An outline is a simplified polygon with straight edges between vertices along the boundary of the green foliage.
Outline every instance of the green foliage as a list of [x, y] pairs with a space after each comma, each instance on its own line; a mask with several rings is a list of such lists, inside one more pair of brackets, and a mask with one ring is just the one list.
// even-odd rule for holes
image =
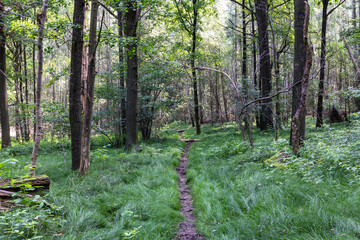
[[59, 215], [61, 208], [49, 203], [38, 195], [33, 198], [22, 197], [20, 196], [13, 200], [14, 203], [24, 207], [18, 207], [14, 209], [3, 212], [0, 212], [0, 239], [8, 240], [9, 239], [41, 239], [53, 237], [59, 234], [64, 220]]
[[[46, 149], [39, 154], [37, 171], [39, 175], [44, 172], [51, 178], [51, 185], [49, 194], [44, 198], [47, 202], [64, 207], [58, 212], [52, 212], [54, 218], [45, 216], [49, 213], [42, 213], [46, 206], [28, 207], [29, 211], [24, 213], [22, 209], [6, 213], [6, 220], [0, 222], [7, 225], [6, 229], [11, 229], [13, 238], [18, 239], [22, 238], [16, 231], [23, 232], [24, 238], [29, 239], [41, 236], [45, 239], [57, 238], [66, 239], [93, 239], [95, 235], [102, 239], [172, 239], [175, 235], [178, 225], [183, 219], [179, 212], [180, 206], [177, 179], [175, 169], [181, 156], [184, 144], [165, 132], [163, 136], [168, 137], [149, 141], [140, 145], [142, 151], [138, 153], [129, 153], [122, 149], [112, 149], [99, 137], [92, 139], [92, 169], [89, 176], [79, 178], [68, 169], [64, 169], [63, 158], [61, 150], [50, 151], [50, 142], [42, 142], [40, 149]], [[25, 155], [17, 155], [19, 161], [29, 160], [29, 152]], [[70, 148], [66, 147], [67, 166], [70, 166]], [[42, 225], [42, 219], [53, 222]], [[38, 215], [44, 216], [35, 219]], [[9, 236], [2, 239], [11, 239]]]
[[359, 123], [356, 119], [351, 125], [338, 124], [325, 127], [321, 129], [309, 128], [307, 133], [308, 139], [302, 149], [299, 157], [285, 153], [292, 151], [288, 145], [288, 131], [280, 131], [279, 141], [273, 141], [273, 131], [261, 132], [256, 130], [254, 134], [254, 149], [249, 148], [240, 141], [241, 137], [235, 125], [227, 124], [222, 127], [203, 126], [204, 133], [196, 136], [194, 130], [185, 131], [185, 138], [191, 138], [195, 136], [202, 140], [193, 144], [189, 154], [188, 178], [193, 196], [195, 210], [198, 216], [196, 224], [199, 231], [209, 239], [356, 239], [360, 236], [357, 223], [360, 219], [357, 210], [360, 199], [358, 194], [359, 188], [358, 160], [360, 155], [358, 148], [360, 142], [359, 129]]

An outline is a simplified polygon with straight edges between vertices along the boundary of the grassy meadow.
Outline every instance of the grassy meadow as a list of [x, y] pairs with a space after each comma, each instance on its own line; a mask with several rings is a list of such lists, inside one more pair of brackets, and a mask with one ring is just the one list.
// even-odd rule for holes
[[[163, 128], [156, 139], [140, 143], [140, 152], [127, 152], [123, 149], [115, 149], [101, 136], [95, 137], [92, 146], [92, 159], [90, 175], [80, 178], [70, 170], [70, 142], [64, 139], [65, 163], [61, 141], [43, 141], [38, 161], [37, 175], [46, 174], [51, 178], [51, 189], [38, 203], [31, 200], [21, 200], [26, 207], [17, 208], [12, 211], [0, 213], [0, 239], [171, 239], [175, 237], [178, 225], [184, 219], [179, 212], [180, 206], [176, 169], [180, 157], [185, 146], [174, 129], [187, 129], [184, 133], [184, 139], [196, 138], [202, 140], [193, 144], [190, 150], [187, 174], [197, 216], [196, 226], [198, 231], [208, 239], [360, 239], [360, 233], [360, 120], [355, 119], [350, 123], [329, 125], [317, 130], [312, 121], [308, 120], [307, 139], [298, 157], [293, 155], [289, 146], [289, 129], [280, 130], [278, 141], [274, 141], [274, 131], [261, 132], [254, 129], [254, 149], [243, 140], [234, 122], [221, 125], [203, 125], [201, 135], [196, 135], [194, 129], [182, 123], [175, 123]], [[2, 178], [25, 175], [33, 146], [24, 144], [0, 151], [0, 173]]]

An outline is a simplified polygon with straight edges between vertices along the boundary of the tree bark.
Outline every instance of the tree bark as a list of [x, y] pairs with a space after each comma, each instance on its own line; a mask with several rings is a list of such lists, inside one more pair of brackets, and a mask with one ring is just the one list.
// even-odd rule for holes
[[[126, 135], [126, 105], [125, 86], [125, 82], [124, 55], [124, 49], [122, 44], [120, 42], [119, 47], [119, 86], [120, 102], [118, 106], [118, 114], [119, 118], [116, 125], [116, 134], [115, 132], [116, 138], [116, 146], [119, 147], [123, 144], [124, 144], [124, 138]], [[123, 30], [123, 13], [121, 10], [117, 10], [118, 32], [118, 36], [120, 40], [124, 37]]]
[[31, 159], [31, 166], [32, 164], [31, 173], [32, 178], [35, 176], [36, 162], [41, 139], [42, 129], [41, 103], [42, 78], [43, 70], [43, 45], [44, 31], [48, 4], [48, 0], [44, 0], [43, 3], [42, 12], [39, 14], [37, 14], [37, 20], [39, 28], [38, 33], [38, 40], [37, 44], [38, 48], [38, 71], [37, 78], [36, 101], [36, 135], [32, 154]]
[[[256, 44], [256, 40], [252, 41], [252, 48], [253, 66], [253, 84], [255, 88], [260, 90], [260, 88], [258, 88], [257, 77], [257, 59]], [[256, 36], [255, 25], [255, 20], [254, 15], [255, 14], [251, 13], [252, 35], [255, 36]], [[260, 128], [260, 119], [259, 112], [256, 108], [255, 113], [256, 127], [259, 128]], [[260, 87], [260, 84], [259, 85]]]
[[81, 88], [82, 70], [83, 48], [83, 26], [84, 20], [85, 0], [75, 0], [73, 19], [72, 47], [71, 48], [71, 70], [69, 86], [69, 113], [71, 132], [71, 144], [72, 166], [73, 171], [77, 170], [80, 166], [81, 156], [81, 143], [82, 123], [82, 119]]
[[[32, 49], [32, 61], [33, 69], [32, 67], [33, 75], [33, 104], [36, 105], [36, 60], [35, 62], [36, 54], [36, 49], [35, 51], [36, 46], [37, 45], [33, 44]], [[36, 118], [32, 121], [34, 122], [33, 131], [33, 138], [35, 142], [36, 132]], [[36, 115], [36, 109], [34, 107], [33, 113], [35, 117]]]
[[8, 112], [7, 89], [6, 65], [6, 42], [5, 44], [6, 39], [3, 20], [4, 16], [4, 3], [0, 0], [0, 110], [1, 132], [1, 137], [2, 143], [1, 145], [3, 149], [11, 145], [10, 133], [9, 116]]
[[[81, 79], [81, 95], [82, 113], [84, 114], [86, 106], [86, 101], [88, 89], [87, 90], [88, 83], [87, 85], [88, 73], [88, 66], [89, 68], [87, 52], [88, 52], [88, 46], [85, 44], [83, 44], [82, 51], [83, 51], [82, 56], [82, 60]], [[86, 31], [86, 12], [88, 8], [87, 2], [84, 7], [84, 16], [83, 27], [83, 31]]]
[[322, 6], [323, 4], [322, 13], [322, 19], [321, 40], [321, 48], [320, 67], [320, 71], [319, 86], [318, 95], [317, 116], [316, 127], [321, 127], [323, 123], [323, 109], [324, 87], [325, 74], [326, 56], [326, 41], [327, 19], [327, 11], [329, 0], [322, 0]]
[[25, 105], [26, 103], [24, 110], [24, 117], [25, 139], [27, 142], [30, 140], [30, 129], [29, 116], [28, 118], [29, 112], [29, 101], [28, 84], [28, 80], [27, 63], [26, 46], [24, 46], [23, 54], [24, 58], [24, 68], [25, 86]]
[[[295, 33], [294, 52], [294, 82], [295, 86], [293, 87], [292, 98], [292, 118], [294, 117], [298, 108], [299, 108], [301, 96], [302, 82], [304, 72], [306, 53], [305, 45], [304, 40], [304, 30], [305, 8], [305, 4], [304, 0], [294, 0], [295, 21], [294, 22]], [[299, 129], [300, 133], [300, 145], [305, 139], [305, 122], [306, 108], [305, 111], [301, 112]], [[290, 145], [292, 142], [292, 130], [290, 133]]]
[[99, 4], [97, 0], [92, 0], [91, 11], [91, 17], [89, 39], [89, 52], [87, 82], [87, 91], [85, 95], [84, 121], [82, 131], [82, 140], [81, 147], [82, 149], [80, 166], [79, 173], [80, 176], [85, 175], [89, 173], [90, 165], [90, 145], [91, 127], [91, 123], [93, 111], [93, 104], [94, 88], [96, 72], [96, 61], [97, 35], [97, 20], [98, 10]]
[[[360, 71], [357, 63], [352, 52], [348, 43], [347, 42], [346, 38], [344, 36], [344, 40], [343, 38], [346, 47], [348, 51], [349, 56], [353, 64], [353, 67], [355, 71], [355, 77], [356, 79], [355, 86], [358, 87], [360, 86]], [[355, 99], [355, 104], [357, 108], [358, 111], [360, 111], [360, 99]]]
[[299, 106], [292, 120], [292, 124], [291, 129], [292, 135], [291, 144], [293, 149], [293, 153], [295, 154], [299, 153], [301, 141], [300, 135], [301, 137], [301, 118], [306, 110], [306, 102], [308, 85], [311, 67], [312, 67], [312, 62], [313, 50], [309, 42], [308, 37], [308, 32], [310, 13], [310, 7], [307, 1], [305, 1], [304, 12], [303, 40], [305, 46], [306, 52], [306, 60], [303, 73], [301, 93]]
[[198, 134], [202, 133], [201, 132], [199, 105], [197, 79], [196, 71], [195, 67], [196, 53], [197, 42], [198, 14], [197, 0], [192, 0], [193, 4], [193, 10], [194, 18], [192, 24], [192, 43], [191, 58], [192, 76], [193, 84], [194, 104], [194, 109], [196, 132]]
[[221, 75], [221, 87], [223, 102], [224, 107], [225, 121], [228, 122], [229, 122], [228, 106], [227, 101], [227, 97], [225, 91], [225, 84], [223, 75]]
[[126, 20], [125, 35], [131, 41], [126, 45], [127, 68], [127, 73], [126, 84], [127, 88], [126, 105], [126, 143], [125, 147], [129, 150], [133, 147], [138, 147], [138, 116], [137, 112], [138, 92], [138, 74], [137, 37], [137, 27], [141, 9], [136, 6], [138, 2], [131, 0], [126, 3], [127, 11], [125, 15]]
[[[267, 12], [268, 0], [257, 0], [256, 3], [256, 12], [258, 28], [259, 47], [260, 57], [260, 69], [261, 91], [261, 95], [263, 98], [269, 96], [271, 92], [272, 87], [271, 80], [271, 75], [270, 56], [269, 52], [268, 29], [268, 19]], [[260, 118], [260, 129], [265, 130], [270, 127], [271, 128], [273, 127], [272, 102], [270, 98], [268, 98], [262, 102]]]

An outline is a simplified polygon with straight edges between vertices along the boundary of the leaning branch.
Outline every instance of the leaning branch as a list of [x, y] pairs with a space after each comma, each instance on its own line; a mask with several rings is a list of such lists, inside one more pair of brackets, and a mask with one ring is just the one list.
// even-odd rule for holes
[[[358, 64], [357, 64], [355, 59], [353, 55], [350, 47], [345, 37], [343, 39], [346, 47], [348, 51], [350, 58], [353, 64], [354, 69], [356, 73], [357, 78], [359, 78], [360, 76], [360, 71], [358, 67]], [[358, 85], [360, 84], [360, 82], [355, 83]]]
[[328, 16], [339, 7], [347, 0], [342, 0], [341, 2], [329, 11], [326, 15], [327, 16]]
[[[289, 92], [292, 88], [301, 83], [301, 81], [299, 81], [295, 83], [287, 88], [285, 88], [281, 90], [273, 95], [265, 97], [255, 99], [255, 100], [245, 103], [244, 104], [240, 110], [240, 116], [243, 114], [246, 108], [255, 103], [265, 100], [271, 99], [283, 93]], [[217, 72], [222, 74], [228, 78], [231, 83], [233, 87], [236, 92], [236, 94], [240, 101], [243, 102], [243, 99], [239, 90], [235, 82], [226, 72], [219, 70], [211, 68], [205, 67], [196, 67], [193, 69], [200, 70], [205, 70]], [[192, 67], [185, 65], [187, 64], [182, 63], [183, 67], [186, 68], [190, 68]]]

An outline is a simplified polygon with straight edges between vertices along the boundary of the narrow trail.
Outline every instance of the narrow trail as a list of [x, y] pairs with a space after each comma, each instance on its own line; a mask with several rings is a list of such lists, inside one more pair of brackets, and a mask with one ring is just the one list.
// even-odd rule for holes
[[177, 130], [180, 136], [179, 138], [187, 144], [181, 159], [179, 160], [180, 166], [176, 170], [179, 177], [179, 188], [181, 203], [181, 208], [180, 213], [185, 217], [185, 221], [179, 224], [179, 229], [177, 233], [176, 240], [206, 240], [195, 230], [195, 217], [193, 213], [192, 198], [189, 187], [186, 183], [187, 182], [186, 173], [187, 164], [188, 160], [187, 156], [190, 149], [192, 143], [196, 141], [195, 139], [191, 139], [183, 140], [183, 130]]

